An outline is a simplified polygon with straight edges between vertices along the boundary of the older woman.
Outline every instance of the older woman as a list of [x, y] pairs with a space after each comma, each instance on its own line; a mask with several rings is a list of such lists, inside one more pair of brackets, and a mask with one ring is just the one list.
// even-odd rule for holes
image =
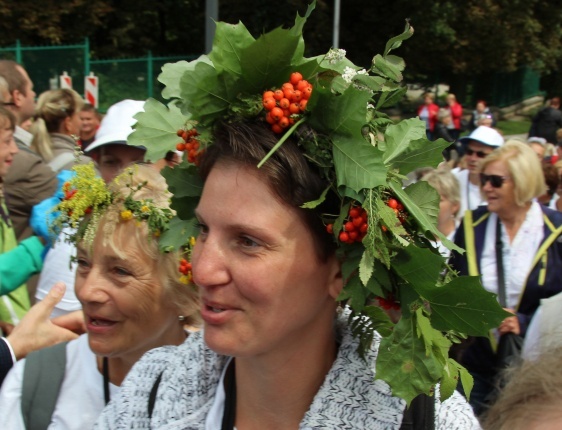
[[[450, 170], [441, 168], [431, 171], [423, 176], [422, 180], [427, 181], [430, 185], [436, 189], [440, 196], [439, 213], [437, 221], [437, 228], [444, 236], [451, 240], [453, 239], [458, 225], [460, 204], [460, 189], [458, 180]], [[450, 254], [450, 250], [443, 245], [441, 241], [438, 241], [438, 247], [440, 254], [447, 258]]]
[[[455, 242], [467, 251], [465, 255], [454, 254], [451, 260], [453, 267], [462, 273], [480, 277], [486, 290], [499, 294], [501, 304], [516, 315], [504, 320], [497, 330], [497, 334], [513, 333], [524, 337], [529, 323], [542, 298], [550, 297], [562, 290], [562, 250], [557, 239], [562, 231], [562, 214], [544, 207], [533, 200], [545, 192], [545, 183], [540, 162], [532, 150], [525, 144], [517, 141], [509, 141], [485, 158], [480, 167], [481, 190], [489, 205], [466, 213], [462, 224], [457, 231]], [[475, 387], [471, 395], [471, 403], [481, 412], [493, 387], [496, 375], [494, 351], [488, 339], [478, 338], [464, 353], [462, 362], [475, 378]]]
[[[97, 428], [128, 428], [132, 427], [229, 429], [264, 428], [399, 428], [405, 405], [403, 400], [392, 396], [386, 384], [374, 380], [371, 368], [376, 359], [379, 339], [378, 334], [364, 361], [357, 353], [358, 340], [354, 339], [347, 324], [348, 313], [337, 314], [337, 298], [343, 286], [341, 264], [335, 254], [335, 245], [316, 212], [299, 207], [323, 191], [325, 183], [308, 163], [294, 140], [288, 139], [260, 170], [254, 167], [279, 140], [264, 124], [224, 124], [216, 131], [214, 143], [201, 158], [200, 171], [205, 182], [196, 213], [200, 226], [200, 234], [193, 252], [193, 277], [201, 292], [204, 332], [192, 335], [182, 346], [161, 348], [145, 356], [124, 384], [119, 398], [105, 409]], [[435, 421], [437, 428], [450, 429], [479, 428], [470, 410], [455, 393], [447, 402], [435, 404]], [[156, 399], [151, 409], [147, 406], [151, 397]]]
[[[51, 381], [46, 389], [40, 383], [57, 370], [52, 349], [41, 351], [18, 363], [5, 380], [0, 396], [3, 411], [0, 417], [3, 428], [18, 429], [38, 425], [42, 416], [48, 417], [40, 425], [68, 429], [90, 428], [105, 405], [117, 392], [126, 374], [146, 351], [164, 345], [180, 345], [187, 336], [183, 326], [197, 323], [198, 298], [195, 290], [183, 283], [179, 273], [180, 257], [177, 252], [159, 253], [158, 239], [163, 221], [169, 217], [169, 197], [164, 180], [154, 168], [146, 166], [134, 166], [130, 177], [125, 173], [109, 186], [110, 204], [94, 206], [92, 217], [79, 229], [77, 262], [78, 266], [75, 285], [76, 293], [83, 307], [87, 334], [66, 344], [66, 365], [60, 389], [51, 393], [50, 386], [58, 386]], [[96, 189], [92, 166], [90, 176], [78, 172], [75, 182], [77, 193], [65, 202], [71, 203], [76, 198], [75, 210], [79, 210], [81, 201], [90, 201], [86, 195]], [[49, 395], [55, 398], [54, 406], [49, 412]]]
[[[77, 147], [76, 140], [80, 131], [81, 121], [79, 113], [84, 103], [81, 97], [74, 91], [70, 89], [60, 89], [43, 92], [38, 98], [35, 117], [31, 129], [33, 136], [31, 146], [49, 165], [54, 171], [69, 170], [76, 162], [75, 152]], [[77, 162], [85, 164], [91, 161], [88, 157], [84, 157]]]

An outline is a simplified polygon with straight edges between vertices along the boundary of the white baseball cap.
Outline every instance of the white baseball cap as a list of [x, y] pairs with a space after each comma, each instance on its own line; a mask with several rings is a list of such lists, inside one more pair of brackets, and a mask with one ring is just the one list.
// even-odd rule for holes
[[110, 144], [127, 144], [127, 138], [133, 131], [133, 125], [137, 122], [133, 117], [139, 112], [144, 111], [144, 101], [126, 99], [111, 106], [104, 117], [96, 133], [95, 140], [85, 149], [88, 153], [101, 147]]
[[457, 140], [464, 144], [466, 144], [471, 141], [475, 141], [484, 145], [496, 148], [502, 146], [504, 142], [504, 139], [499, 132], [494, 129], [490, 127], [484, 126], [479, 126], [468, 135]]

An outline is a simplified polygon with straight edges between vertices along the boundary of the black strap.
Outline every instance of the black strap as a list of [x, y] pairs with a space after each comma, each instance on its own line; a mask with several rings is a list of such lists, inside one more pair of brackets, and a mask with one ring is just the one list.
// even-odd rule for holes
[[28, 355], [26, 359], [23, 376], [22, 386], [21, 409], [26, 430], [41, 430], [45, 429], [50, 425], [52, 416], [57, 402], [60, 389], [65, 375], [66, 365], [66, 348], [67, 342], [63, 342], [52, 347], [39, 350]]
[[435, 411], [435, 398], [422, 394], [414, 398], [409, 407], [405, 409], [400, 430], [435, 430], [435, 421], [434, 417]]
[[149, 419], [151, 419], [155, 405], [157, 392], [162, 379], [163, 371], [159, 374], [159, 375], [154, 384], [149, 394], [148, 409]]
[[233, 430], [236, 416], [236, 391], [235, 368], [235, 360], [232, 359], [225, 373], [224, 381], [225, 399], [224, 409], [221, 430]]
[[503, 246], [501, 228], [501, 224], [499, 216], [497, 220], [496, 231], [496, 260], [497, 272], [498, 294], [498, 299], [500, 304], [503, 308], [507, 307], [506, 295], [505, 278], [503, 262]]
[[104, 395], [105, 405], [109, 404], [110, 399], [109, 382], [109, 372], [108, 359], [107, 357], [103, 357], [102, 361], [103, 365], [102, 364], [103, 370], [103, 375]]

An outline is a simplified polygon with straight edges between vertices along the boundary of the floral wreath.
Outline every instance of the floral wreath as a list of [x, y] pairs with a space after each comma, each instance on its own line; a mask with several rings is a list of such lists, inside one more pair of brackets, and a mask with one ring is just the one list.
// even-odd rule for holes
[[[413, 34], [413, 29], [407, 22], [404, 32], [388, 41], [383, 54], [376, 55], [369, 70], [361, 69], [345, 58], [344, 49], [330, 50], [326, 55], [304, 58], [303, 26], [315, 6], [313, 1], [303, 17], [297, 15], [294, 26], [288, 29], [278, 28], [255, 39], [241, 23], [233, 25], [218, 21], [212, 51], [191, 62], [182, 61], [164, 65], [159, 80], [165, 87], [161, 95], [170, 102], [166, 105], [152, 99], [147, 100], [143, 111], [135, 116], [138, 122], [128, 144], [147, 147], [147, 159], [158, 160], [171, 150], [185, 150], [182, 165], [163, 171], [173, 196], [171, 205], [177, 213], [160, 240], [161, 249], [184, 248], [197, 233], [194, 209], [201, 194], [203, 184], [197, 173], [198, 156], [212, 143], [212, 129], [218, 119], [254, 118], [271, 124], [272, 132], [282, 135], [278, 144], [261, 162], [260, 167], [280, 145], [304, 123], [318, 133], [301, 137], [300, 145], [306, 157], [321, 168], [331, 185], [317, 200], [303, 205], [310, 208], [321, 204], [328, 191], [336, 193], [341, 203], [340, 214], [325, 217], [326, 227], [338, 244], [345, 285], [339, 298], [351, 307], [350, 323], [354, 334], [360, 341], [359, 353], [363, 354], [370, 347], [376, 330], [382, 337], [376, 363], [376, 379], [386, 380], [394, 394], [409, 402], [420, 393], [432, 394], [438, 382], [441, 399], [450, 397], [460, 380], [468, 394], [472, 387], [472, 378], [464, 368], [448, 355], [450, 347], [467, 336], [485, 336], [506, 317], [492, 294], [485, 292], [477, 277], [462, 277], [449, 270], [445, 276], [446, 262], [431, 245], [437, 236], [450, 249], [463, 252], [437, 230], [436, 223], [439, 207], [439, 194], [424, 181], [402, 188], [404, 176], [419, 167], [436, 166], [442, 161], [442, 150], [450, 144], [442, 139], [432, 143], [426, 139], [424, 122], [416, 118], [394, 122], [381, 109], [394, 105], [405, 95], [406, 87], [401, 84], [405, 63], [400, 57], [389, 54]], [[400, 319], [394, 323], [384, 309], [401, 309]]]
[[[102, 216], [107, 213], [109, 207], [115, 208], [112, 214], [116, 222], [123, 222], [134, 221], [139, 225], [144, 221], [147, 225], [150, 233], [149, 237], [158, 237], [168, 229], [170, 221], [174, 216], [174, 212], [170, 209], [156, 206], [151, 199], [144, 199], [138, 200], [134, 198], [135, 193], [146, 186], [146, 182], [134, 185], [132, 180], [136, 166], [129, 167], [111, 182], [118, 184], [124, 183], [129, 190], [128, 195], [123, 195], [119, 192], [113, 192], [110, 187], [97, 175], [93, 162], [82, 165], [75, 165], [72, 170], [76, 173], [68, 181], [63, 184], [62, 189], [64, 195], [62, 200], [55, 208], [57, 215], [50, 227], [54, 237], [65, 227], [69, 227], [74, 231], [66, 236], [67, 241], [76, 244], [83, 242], [88, 246], [92, 246]], [[112, 227], [104, 229], [104, 234], [113, 234]]]

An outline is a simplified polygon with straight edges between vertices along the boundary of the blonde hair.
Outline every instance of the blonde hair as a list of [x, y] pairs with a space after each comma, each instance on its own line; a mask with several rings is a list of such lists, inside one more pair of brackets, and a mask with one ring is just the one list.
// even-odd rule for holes
[[518, 206], [523, 206], [534, 198], [544, 194], [546, 190], [545, 180], [541, 164], [534, 151], [526, 144], [516, 140], [508, 140], [504, 145], [496, 149], [481, 162], [479, 171], [483, 172], [488, 164], [498, 161], [506, 162], [510, 177], [514, 185], [514, 193], [515, 201]]
[[0, 76], [0, 102], [3, 103], [8, 102], [10, 95], [8, 82], [6, 80], [3, 76]]
[[438, 112], [437, 118], [440, 122], [441, 121], [446, 118], [451, 117], [451, 113], [449, 109], [444, 108], [440, 108]]
[[508, 382], [502, 389], [496, 401], [483, 417], [482, 426], [484, 430], [525, 430], [539, 423], [556, 418], [562, 421], [562, 348], [556, 348], [543, 352], [536, 361], [522, 361], [517, 366], [507, 369], [502, 377]]
[[[186, 285], [180, 281], [179, 267], [181, 258], [179, 251], [163, 252], [159, 249], [158, 237], [152, 235], [146, 222], [138, 222], [134, 220], [123, 222], [120, 218], [120, 212], [124, 209], [123, 202], [137, 186], [142, 185], [139, 190], [133, 192], [133, 198], [138, 201], [143, 200], [151, 200], [152, 205], [161, 208], [170, 208], [171, 193], [167, 190], [167, 185], [165, 180], [156, 169], [148, 165], [133, 165], [132, 170], [132, 175], [125, 178], [120, 176], [117, 181], [113, 181], [108, 187], [115, 196], [113, 201], [101, 218], [96, 234], [96, 240], [103, 240], [103, 245], [110, 247], [120, 258], [125, 258], [125, 249], [133, 246], [137, 248], [151, 260], [155, 262], [164, 291], [167, 304], [176, 310], [178, 314], [185, 317], [183, 323], [192, 326], [200, 325], [199, 304], [199, 294], [194, 284]], [[130, 226], [135, 226], [132, 235]]]
[[442, 196], [453, 204], [458, 204], [460, 209], [461, 196], [460, 195], [460, 187], [459, 182], [455, 175], [447, 168], [440, 167], [429, 172], [423, 176], [421, 180], [426, 181]]
[[8, 130], [14, 131], [16, 126], [16, 119], [13, 113], [7, 109], [3, 106], [0, 106], [0, 128], [4, 130]]
[[31, 148], [37, 152], [45, 161], [50, 161], [53, 157], [52, 148], [51, 133], [59, 132], [61, 124], [67, 117], [71, 117], [82, 109], [84, 102], [78, 93], [70, 89], [60, 89], [43, 92], [39, 97], [37, 103], [36, 112], [31, 130], [33, 136], [31, 144]]

